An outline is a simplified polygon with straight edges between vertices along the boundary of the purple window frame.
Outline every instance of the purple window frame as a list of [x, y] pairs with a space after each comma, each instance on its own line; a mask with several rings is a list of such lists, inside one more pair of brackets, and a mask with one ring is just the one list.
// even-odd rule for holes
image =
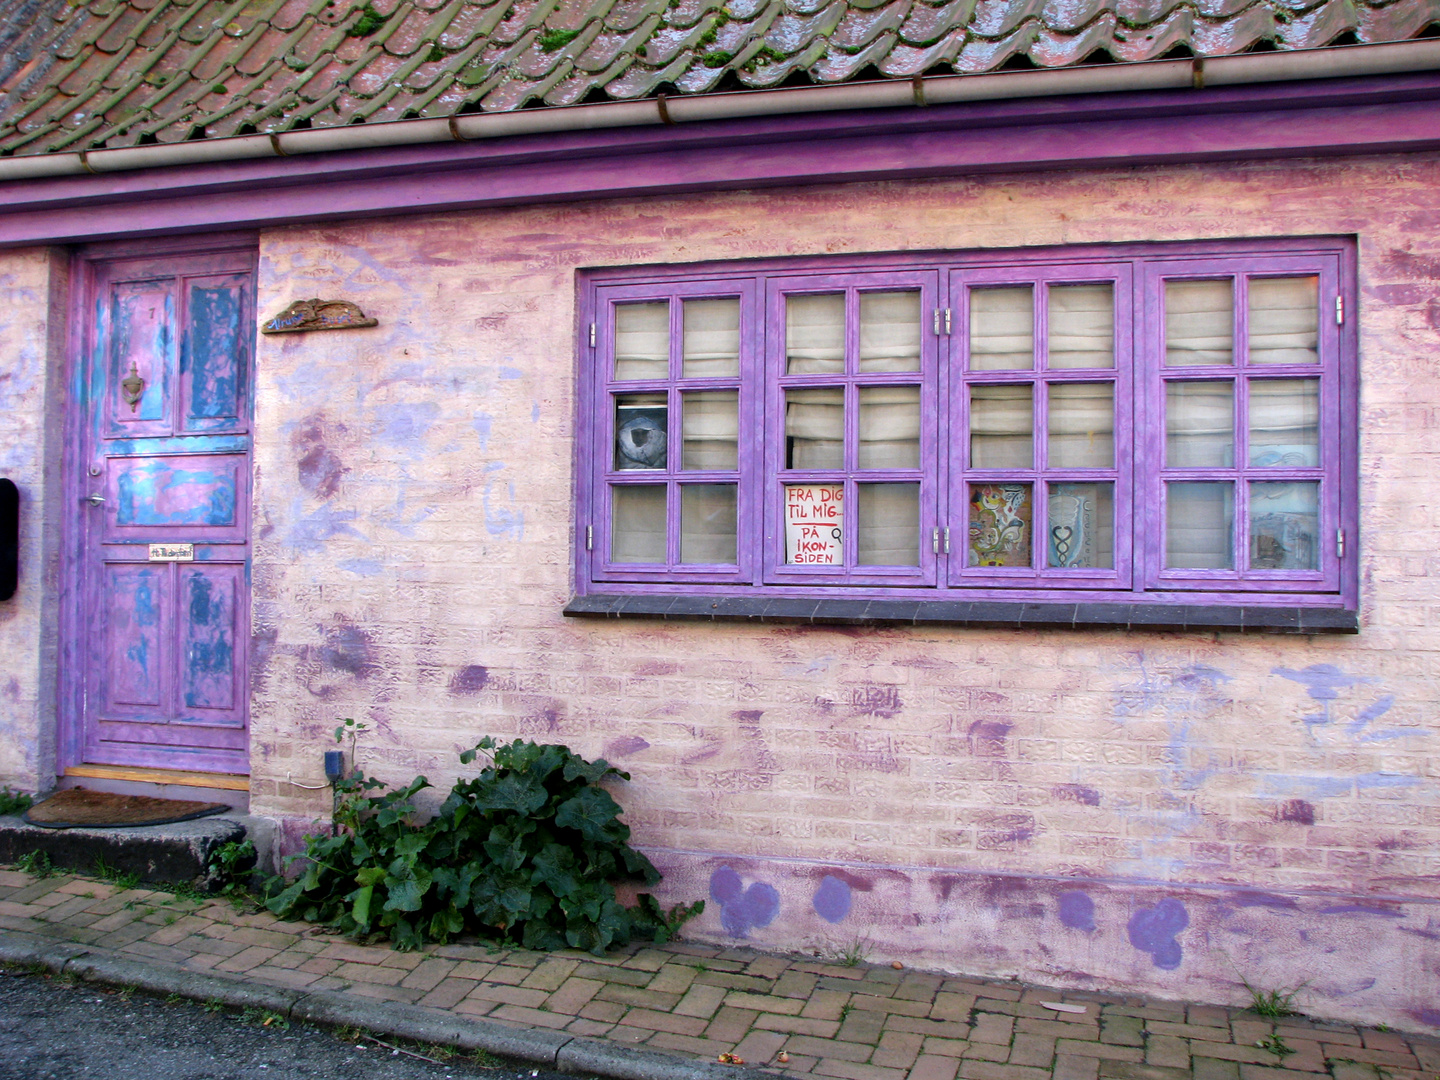
[[[618, 267], [580, 271], [577, 283], [576, 595], [592, 593], [1012, 601], [1354, 607], [1358, 601], [1358, 397], [1355, 241], [1345, 236], [800, 258], [658, 267]], [[1247, 418], [1237, 403], [1236, 468], [1221, 471], [1235, 478], [1234, 550], [1238, 561], [1248, 549], [1243, 485], [1249, 479], [1320, 479], [1320, 570], [1166, 571], [1164, 481], [1181, 475], [1153, 467], [1164, 458], [1164, 382], [1185, 370], [1164, 367], [1163, 278], [1319, 276], [1321, 466], [1301, 476], [1239, 464]], [[977, 285], [1097, 283], [1115, 281], [1115, 415], [1114, 570], [1046, 569], [1044, 536], [1036, 537], [1031, 569], [996, 574], [997, 568], [967, 567], [968, 461], [967, 385], [1046, 380], [1046, 372], [969, 372], [966, 290]], [[814, 568], [785, 565], [783, 544], [784, 385], [825, 380], [785, 376], [784, 296], [788, 293], [910, 288], [922, 287], [922, 476], [919, 567]], [[613, 304], [671, 298], [672, 370], [665, 387], [673, 402], [681, 384], [674, 338], [680, 317], [678, 299], [741, 296], [740, 427], [735, 568], [609, 563], [609, 488], [613, 473]], [[1229, 377], [1314, 374], [1272, 364], [1245, 369], [1244, 298], [1235, 303], [1235, 363]], [[932, 333], [930, 278], [951, 314], [950, 333]], [[1045, 324], [1041, 289], [1036, 288], [1036, 353], [1044, 356]], [[1049, 381], [1097, 382], [1093, 369], [1063, 369]], [[931, 548], [932, 529], [950, 528], [949, 558]], [[910, 379], [851, 374], [843, 381], [892, 384]], [[668, 529], [678, 529], [678, 493], [669, 499]], [[1037, 459], [1033, 483], [1065, 478], [1043, 472]], [[847, 447], [854, 436], [855, 410], [847, 408]], [[1328, 317], [1337, 298], [1343, 305], [1344, 323]], [[1037, 399], [1034, 431], [1043, 432], [1044, 410]], [[847, 343], [854, 331], [854, 304], [847, 307]], [[850, 471], [845, 482], [880, 477]], [[674, 469], [663, 480], [674, 487], [682, 475]], [[659, 389], [644, 381], [623, 388]]]

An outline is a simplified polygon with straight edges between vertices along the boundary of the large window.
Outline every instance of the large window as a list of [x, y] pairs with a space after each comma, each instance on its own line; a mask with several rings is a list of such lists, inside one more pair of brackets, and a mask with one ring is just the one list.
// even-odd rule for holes
[[1353, 605], [1353, 574], [1342, 573], [1354, 524], [1354, 351], [1344, 322], [1351, 250], [1345, 242], [1292, 242], [856, 260], [593, 272], [582, 283], [585, 330], [580, 401], [580, 591], [851, 597]]

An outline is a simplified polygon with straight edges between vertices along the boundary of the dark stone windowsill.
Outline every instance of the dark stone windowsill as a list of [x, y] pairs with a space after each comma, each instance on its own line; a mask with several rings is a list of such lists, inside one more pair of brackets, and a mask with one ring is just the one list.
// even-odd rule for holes
[[669, 620], [716, 621], [827, 625], [942, 625], [979, 628], [1092, 629], [1126, 629], [1172, 631], [1232, 631], [1311, 635], [1359, 632], [1358, 613], [1336, 608], [1257, 606], [1095, 603], [1038, 603], [993, 601], [762, 597], [720, 597], [700, 595], [654, 595], [593, 594], [573, 598], [562, 611], [565, 616], [599, 618], [659, 618]]

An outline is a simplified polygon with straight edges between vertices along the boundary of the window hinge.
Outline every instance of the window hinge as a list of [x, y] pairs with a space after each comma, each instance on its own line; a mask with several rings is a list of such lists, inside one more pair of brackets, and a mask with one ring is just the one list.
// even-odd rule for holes
[[951, 550], [950, 529], [949, 527], [945, 527], [943, 533], [943, 549], [944, 553], [949, 554]]
[[593, 525], [587, 525], [585, 543], [587, 551], [593, 550]]
[[1335, 316], [1336, 326], [1344, 325], [1344, 303], [1343, 296], [1337, 295], [1335, 299]]
[[946, 335], [950, 335], [952, 326], [951, 317], [951, 310], [947, 307], [944, 311], [944, 331]]
[[941, 536], [941, 529], [937, 527], [932, 530], [932, 552], [936, 554], [940, 554]]
[[589, 344], [592, 349], [596, 346], [597, 338], [597, 334], [596, 323], [592, 322], [589, 326]]
[[947, 308], [944, 309], [936, 308], [933, 314], [933, 328], [935, 335], [939, 336], [943, 334], [948, 336], [951, 332], [951, 310]]
[[1345, 554], [1345, 533], [1343, 528], [1337, 528], [1336, 533], [1336, 554], [1338, 559], [1343, 559]]

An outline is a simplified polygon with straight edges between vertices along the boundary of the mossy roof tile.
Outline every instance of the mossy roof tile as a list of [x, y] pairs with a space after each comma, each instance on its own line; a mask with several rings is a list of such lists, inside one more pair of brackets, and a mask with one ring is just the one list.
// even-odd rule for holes
[[1148, 60], [1186, 49], [1199, 56], [1227, 55], [1259, 46], [1288, 50], [1318, 48], [1349, 35], [1362, 42], [1407, 40], [1440, 23], [1438, 0], [903, 0], [18, 0], [0, 10], [0, 155], [187, 139], [199, 127], [209, 138], [249, 130], [284, 130], [449, 114], [648, 96], [672, 86], [682, 95], [710, 92], [730, 80], [755, 88], [795, 82], [839, 83], [867, 70], [892, 79], [948, 69], [962, 74], [990, 71], [1020, 57], [1045, 68], [1078, 64], [1100, 52], [1122, 62]]

